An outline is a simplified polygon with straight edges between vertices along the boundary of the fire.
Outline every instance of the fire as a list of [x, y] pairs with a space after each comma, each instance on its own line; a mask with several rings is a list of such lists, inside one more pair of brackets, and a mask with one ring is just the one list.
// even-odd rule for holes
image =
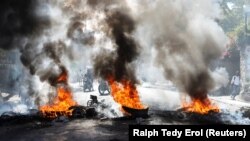
[[124, 106], [135, 109], [142, 109], [146, 108], [140, 101], [139, 95], [135, 85], [130, 81], [126, 80], [121, 81], [120, 83], [116, 81], [111, 77], [109, 80], [109, 82], [111, 89], [111, 93], [115, 101], [123, 106]]
[[208, 97], [203, 100], [199, 99], [192, 99], [190, 103], [188, 103], [185, 101], [182, 102], [182, 107], [188, 112], [192, 112], [202, 114], [208, 114], [210, 112], [220, 112], [219, 107], [218, 109], [217, 105], [213, 104], [209, 98]]
[[57, 80], [57, 95], [54, 99], [52, 103], [53, 104], [45, 105], [40, 107], [40, 110], [45, 117], [51, 118], [55, 118], [59, 116], [70, 116], [72, 115], [72, 111], [68, 109], [72, 106], [78, 105], [77, 104], [73, 99], [71, 91], [67, 87], [67, 73], [65, 72], [63, 72], [59, 77]]
[[67, 72], [64, 71], [59, 77], [57, 80], [57, 83], [62, 83], [60, 82], [64, 83], [67, 83], [68, 75], [67, 77]]

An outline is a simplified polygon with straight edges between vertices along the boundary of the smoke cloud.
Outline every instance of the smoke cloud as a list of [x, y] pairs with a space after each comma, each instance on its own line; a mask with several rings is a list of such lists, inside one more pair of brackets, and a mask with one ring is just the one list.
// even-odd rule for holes
[[226, 87], [228, 85], [229, 81], [229, 75], [225, 68], [219, 67], [221, 68], [217, 68], [212, 72], [212, 76], [215, 81], [215, 86], [217, 86], [213, 89], [216, 90], [217, 90], [222, 87]]
[[[1, 21], [0, 26], [0, 47], [6, 50], [10, 50], [14, 49], [20, 51], [20, 60], [24, 67], [28, 70], [29, 74], [25, 72], [21, 74], [22, 82], [20, 82], [20, 91], [22, 98], [26, 100], [28, 99], [33, 101], [32, 103], [38, 103], [44, 99], [41, 90], [36, 84], [40, 85], [44, 85], [44, 83], [48, 83], [52, 87], [56, 87], [56, 80], [60, 74], [68, 70], [70, 67], [67, 62], [77, 58], [85, 46], [93, 44], [94, 40], [92, 33], [87, 31], [84, 25], [85, 18], [84, 13], [71, 8], [66, 5], [68, 1], [52, 2], [45, 0], [38, 1], [36, 0], [25, 0], [21, 1], [17, 0], [2, 0], [0, 6], [0, 17]], [[40, 83], [33, 83], [37, 81], [37, 76], [39, 79]], [[36, 76], [31, 78], [30, 74]], [[75, 53], [77, 49], [79, 53]], [[47, 85], [46, 89], [50, 89]]]
[[122, 12], [123, 11], [112, 11], [107, 14], [107, 18], [106, 21], [110, 30], [111, 34], [111, 38], [114, 40], [115, 44], [116, 48], [117, 46], [116, 52], [107, 56], [106, 52], [103, 52], [106, 54], [102, 55], [98, 55], [95, 59], [96, 60], [94, 65], [96, 69], [95, 68], [95, 72], [105, 78], [109, 76], [113, 76], [115, 80], [120, 81], [124, 79], [129, 80], [135, 83], [136, 81], [135, 73], [133, 69], [129, 66], [131, 62], [135, 60], [138, 55], [138, 47], [136, 43], [131, 35], [135, 28], [135, 23], [133, 19], [127, 14]]
[[215, 86], [214, 80], [209, 70], [209, 66], [212, 60], [217, 59], [221, 54], [227, 40], [226, 36], [220, 26], [214, 20], [220, 17], [218, 7], [216, 3], [212, 1], [198, 0], [193, 1], [189, 0], [185, 1], [179, 0], [166, 2], [158, 0], [148, 9], [144, 11], [139, 22], [138, 35], [144, 35], [137, 38], [149, 49], [153, 47], [156, 53], [155, 58], [155, 64], [164, 70], [164, 76], [175, 84], [179, 90], [188, 94], [193, 98], [204, 99], [207, 97], [207, 93]]
[[[56, 80], [62, 72], [67, 71], [71, 77], [73, 71], [87, 64], [93, 64], [96, 76], [100, 76], [106, 78], [112, 75], [117, 82], [125, 79], [130, 81], [134, 84], [138, 82], [136, 75], [136, 66], [143, 66], [143, 60], [147, 57], [146, 61], [151, 60], [150, 65], [154, 65], [154, 67], [145, 67], [145, 69], [152, 68], [155, 70], [148, 72], [157, 72], [156, 66], [161, 71], [167, 80], [171, 80], [178, 88], [179, 90], [188, 94], [193, 98], [198, 98], [203, 99], [207, 97], [207, 93], [216, 85], [215, 81], [209, 68], [210, 62], [219, 57], [227, 40], [223, 31], [219, 25], [214, 21], [220, 17], [220, 12], [218, 4], [214, 1], [200, 0], [177, 0], [173, 1], [155, 0], [136, 1], [132, 0], [121, 1], [117, 0], [67, 0], [63, 1], [31, 0], [2, 0], [0, 6], [0, 47], [6, 50], [15, 49], [19, 50], [21, 63], [23, 64], [30, 74], [37, 77], [25, 77], [28, 84], [33, 83], [33, 79], [39, 78], [40, 83], [47, 83], [54, 88]], [[39, 100], [43, 96], [38, 90], [34, 90], [34, 84], [24, 88], [26, 93], [32, 93], [31, 96], [35, 97]], [[71, 67], [75, 64], [80, 66], [75, 67]]]
[[1, 19], [0, 28], [0, 47], [4, 49], [11, 49], [20, 47], [24, 41], [25, 38], [34, 36], [37, 34], [41, 33], [44, 29], [49, 27], [51, 23], [48, 17], [43, 15], [39, 15], [36, 11], [36, 10], [41, 3], [46, 2], [43, 0], [44, 1], [32, 0], [21, 0], [23, 1], [15, 0], [2, 0], [0, 3], [0, 21]]

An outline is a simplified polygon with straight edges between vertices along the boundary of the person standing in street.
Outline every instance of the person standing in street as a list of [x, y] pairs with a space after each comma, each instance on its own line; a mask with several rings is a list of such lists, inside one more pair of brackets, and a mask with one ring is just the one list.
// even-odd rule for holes
[[234, 100], [235, 100], [236, 95], [239, 94], [240, 90], [240, 78], [239, 71], [236, 71], [235, 75], [233, 75], [231, 82], [231, 91], [232, 89], [231, 94], [231, 99]]

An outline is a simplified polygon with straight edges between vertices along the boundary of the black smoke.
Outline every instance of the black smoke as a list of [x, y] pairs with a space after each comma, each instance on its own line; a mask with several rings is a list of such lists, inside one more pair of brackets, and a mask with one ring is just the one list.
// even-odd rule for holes
[[172, 81], [175, 86], [182, 92], [188, 94], [193, 99], [205, 100], [206, 102], [207, 95], [215, 86], [215, 80], [212, 76], [211, 71], [209, 67], [212, 62], [219, 58], [227, 42], [227, 38], [221, 27], [217, 24], [216, 19], [220, 17], [220, 10], [216, 1], [196, 0], [195, 2], [179, 0], [172, 1], [156, 0], [154, 6], [145, 10], [140, 17], [140, 21], [138, 21], [141, 26], [140, 32], [141, 37], [139, 37], [142, 43], [150, 49], [153, 48], [155, 52], [154, 56], [156, 65], [163, 70], [164, 75], [166, 79]]
[[76, 43], [81, 44], [83, 46], [88, 45], [92, 46], [95, 42], [95, 37], [94, 39], [93, 33], [89, 32], [90, 33], [87, 33], [82, 29], [85, 28], [85, 24], [81, 22], [83, 21], [81, 20], [85, 20], [86, 17], [81, 13], [82, 14], [77, 14], [75, 17], [71, 18], [71, 22], [68, 28], [67, 33], [67, 37]]
[[107, 24], [109, 29], [108, 32], [110, 32], [110, 36], [115, 44], [116, 48], [115, 52], [109, 53], [106, 51], [102, 51], [102, 53], [97, 56], [94, 61], [94, 66], [96, 74], [105, 78], [112, 76], [118, 82], [124, 79], [132, 81], [134, 83], [137, 81], [135, 75], [134, 70], [135, 69], [129, 65], [135, 60], [138, 55], [138, 46], [135, 40], [133, 39], [132, 34], [135, 29], [136, 24], [134, 20], [126, 13], [124, 13], [121, 11], [113, 11], [111, 12], [107, 12], [107, 16], [106, 21]]
[[36, 11], [41, 1], [35, 0], [1, 0], [0, 3], [0, 48], [7, 49], [11, 49], [19, 47], [25, 37], [28, 37], [35, 36], [43, 31], [43, 29], [50, 26], [50, 22], [49, 17], [39, 15]]
[[[27, 44], [24, 49], [25, 50], [21, 50], [21, 54], [22, 53], [20, 58], [22, 63], [25, 67], [29, 69], [31, 75], [38, 75], [41, 81], [48, 81], [50, 85], [55, 86], [56, 86], [56, 80], [61, 73], [65, 71], [65, 67], [62, 65], [61, 58], [66, 51], [67, 51], [66, 46], [63, 41], [58, 41], [56, 42], [50, 42], [44, 43], [42, 48], [41, 51], [37, 51], [35, 45], [33, 44]], [[47, 61], [51, 62], [45, 68], [43, 64]]]
[[[53, 87], [55, 84], [55, 80], [62, 71], [63, 73], [65, 67], [61, 64], [61, 57], [66, 51], [66, 45], [61, 41], [55, 41], [51, 42], [49, 41], [45, 42], [41, 41], [41, 36], [47, 35], [45, 31], [50, 29], [51, 25], [51, 21], [50, 16], [43, 13], [39, 13], [39, 9], [46, 9], [46, 4], [49, 4], [49, 2], [45, 0], [2, 0], [0, 6], [0, 20], [1, 18], [0, 27], [0, 47], [4, 49], [18, 49], [21, 54], [20, 59], [22, 64], [29, 70], [30, 74], [39, 76], [41, 81], [48, 81]], [[50, 61], [50, 64], [45, 67], [41, 65], [47, 61]], [[43, 47], [39, 47], [40, 44]]]

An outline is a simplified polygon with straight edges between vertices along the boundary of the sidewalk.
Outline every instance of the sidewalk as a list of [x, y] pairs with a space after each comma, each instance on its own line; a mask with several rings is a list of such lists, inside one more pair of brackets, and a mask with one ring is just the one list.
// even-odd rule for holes
[[250, 109], [250, 103], [248, 102], [243, 101], [238, 95], [237, 97], [236, 95], [235, 100], [232, 100], [230, 96], [220, 96], [216, 97], [209, 97], [214, 101], [220, 103], [227, 104], [231, 106], [235, 106], [239, 108], [242, 107], [249, 107]]

